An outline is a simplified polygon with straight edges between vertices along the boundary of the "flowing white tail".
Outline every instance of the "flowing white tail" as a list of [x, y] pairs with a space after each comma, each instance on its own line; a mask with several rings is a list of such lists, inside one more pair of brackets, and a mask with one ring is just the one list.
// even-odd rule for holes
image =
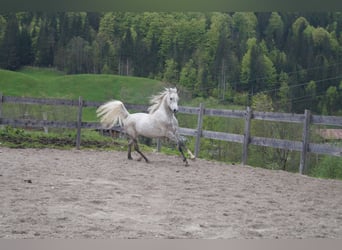
[[98, 108], [96, 112], [98, 117], [101, 117], [100, 121], [104, 128], [108, 129], [112, 127], [117, 123], [119, 123], [121, 127], [122, 125], [123, 127], [123, 120], [127, 118], [129, 114], [129, 113], [122, 102], [121, 101], [113, 100], [115, 101], [110, 101], [102, 105]]

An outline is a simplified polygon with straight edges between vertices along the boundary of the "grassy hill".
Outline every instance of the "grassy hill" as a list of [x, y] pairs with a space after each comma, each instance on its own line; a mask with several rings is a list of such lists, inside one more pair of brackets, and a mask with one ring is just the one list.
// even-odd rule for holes
[[3, 95], [14, 96], [45, 97], [55, 98], [78, 99], [79, 96], [82, 96], [84, 100], [101, 101], [105, 101], [111, 99], [119, 99], [127, 103], [138, 103], [140, 104], [147, 103], [150, 96], [163, 88], [164, 84], [159, 81], [145, 78], [110, 75], [83, 74], [77, 75], [66, 75], [62, 72], [51, 69], [38, 68], [32, 67], [26, 67], [21, 70], [16, 72], [4, 70], [0, 70], [0, 91]]
[[[148, 104], [149, 97], [153, 94], [159, 92], [165, 85], [159, 81], [145, 78], [111, 75], [82, 74], [76, 75], [67, 75], [64, 73], [53, 69], [30, 67], [26, 67], [21, 70], [16, 72], [0, 69], [0, 92], [6, 96], [18, 96], [50, 98], [73, 99], [77, 99], [80, 95], [84, 100], [104, 102], [113, 99], [121, 100], [125, 103], [142, 104]], [[96, 121], [95, 108], [85, 108], [83, 114], [83, 121]], [[34, 113], [34, 110], [29, 113]]]

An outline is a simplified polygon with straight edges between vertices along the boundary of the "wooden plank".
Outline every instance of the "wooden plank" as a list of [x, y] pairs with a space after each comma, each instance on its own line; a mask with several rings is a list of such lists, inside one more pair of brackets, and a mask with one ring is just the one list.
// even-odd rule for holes
[[235, 134], [220, 132], [211, 131], [203, 130], [202, 133], [203, 137], [205, 138], [218, 140], [231, 142], [242, 143], [243, 143], [244, 139], [244, 136], [239, 134]]
[[287, 149], [297, 151], [301, 151], [302, 149], [302, 142], [297, 141], [293, 141], [281, 139], [268, 138], [262, 137], [251, 137], [250, 142], [250, 144], [259, 146], [272, 147], [272, 148]]
[[192, 129], [188, 128], [179, 127], [179, 134], [183, 135], [196, 137], [197, 134], [197, 130], [196, 129]]
[[81, 122], [81, 128], [86, 129], [96, 129], [100, 130], [103, 129], [100, 123], [98, 122]]
[[84, 100], [83, 103], [83, 107], [98, 107], [103, 104], [104, 104], [104, 102], [92, 101], [88, 101]]
[[200, 103], [199, 111], [198, 115], [197, 132], [195, 144], [195, 151], [194, 153], [196, 158], [198, 157], [200, 148], [200, 139], [202, 136], [202, 127], [203, 123], [204, 107], [203, 103]]
[[248, 147], [250, 140], [250, 128], [252, 115], [252, 111], [250, 107], [247, 107], [245, 117], [245, 125], [244, 134], [243, 147], [242, 164], [245, 165], [247, 164], [248, 151]]
[[334, 116], [327, 116], [313, 115], [312, 118], [312, 124], [325, 125], [342, 126], [342, 117]]
[[280, 122], [298, 123], [302, 123], [304, 119], [304, 115], [300, 114], [282, 113], [265, 112], [253, 111], [253, 119], [258, 120], [262, 120]]
[[[46, 127], [51, 128], [60, 128], [77, 129], [78, 125], [77, 122], [52, 121], [46, 120], [21, 119], [3, 119], [1, 124], [6, 125], [10, 125], [15, 127], [38, 128], [42, 128]], [[81, 128], [84, 129], [98, 129], [98, 130], [102, 129], [101, 124], [98, 122], [81, 122]], [[112, 129], [121, 133], [121, 129], [115, 128]]]
[[198, 115], [200, 111], [200, 108], [196, 107], [191, 107], [179, 106], [179, 113], [188, 114]]
[[42, 128], [46, 126], [46, 127], [53, 128], [66, 128], [73, 129], [77, 128], [77, 123], [75, 122], [54, 121], [50, 121], [27, 119], [7, 119], [3, 118], [1, 122], [1, 124], [5, 125], [9, 125], [14, 127], [33, 128]]
[[300, 159], [299, 173], [302, 174], [306, 171], [306, 161], [308, 149], [309, 141], [309, 134], [310, 124], [311, 114], [309, 110], [305, 110], [305, 117], [303, 125], [302, 140], [301, 158]]
[[310, 143], [309, 146], [309, 152], [312, 153], [323, 154], [335, 156], [342, 157], [342, 148], [333, 145], [327, 144], [320, 144]]
[[79, 151], [80, 148], [81, 140], [81, 131], [82, 119], [82, 115], [83, 101], [81, 95], [79, 98], [78, 112], [77, 117], [77, 130], [76, 143], [76, 147]]
[[78, 106], [78, 100], [57, 99], [49, 98], [38, 98], [24, 97], [20, 97], [4, 96], [3, 98], [3, 102], [10, 103], [29, 104], [51, 105], [59, 105], [74, 106]]
[[204, 115], [209, 116], [225, 117], [228, 118], [244, 118], [245, 116], [245, 110], [228, 110], [210, 109], [206, 109]]

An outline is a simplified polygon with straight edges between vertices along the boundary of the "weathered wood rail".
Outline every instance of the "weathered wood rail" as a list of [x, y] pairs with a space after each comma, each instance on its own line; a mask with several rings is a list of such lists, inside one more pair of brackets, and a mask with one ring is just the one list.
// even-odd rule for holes
[[[308, 109], [304, 114], [277, 113], [252, 111], [248, 106], [246, 110], [228, 110], [206, 109], [202, 103], [199, 107], [187, 107], [181, 106], [179, 112], [185, 114], [189, 114], [198, 116], [197, 129], [185, 128], [180, 128], [180, 134], [195, 137], [195, 156], [197, 157], [200, 151], [200, 138], [204, 138], [239, 143], [243, 144], [242, 163], [246, 164], [248, 156], [248, 145], [264, 146], [301, 152], [301, 156], [299, 170], [300, 173], [304, 173], [306, 168], [306, 159], [308, 153], [324, 154], [342, 157], [342, 148], [328, 144], [322, 144], [310, 143], [309, 133], [310, 125], [316, 124], [321, 125], [329, 125], [342, 127], [342, 117], [334, 116], [328, 116], [312, 115]], [[82, 122], [82, 109], [86, 107], [99, 107], [103, 102], [85, 101], [80, 96], [79, 100], [71, 100], [23, 97], [3, 96], [0, 92], [0, 124], [18, 127], [41, 127], [64, 128], [77, 129], [76, 147], [79, 149], [81, 144], [81, 129], [101, 129], [101, 125], [97, 122]], [[2, 103], [10, 103], [36, 105], [61, 105], [78, 107], [78, 113], [75, 122], [67, 122], [43, 120], [21, 119], [7, 119], [2, 116]], [[251, 136], [250, 128], [252, 119], [278, 122], [295, 123], [303, 124], [302, 137], [300, 141], [295, 141], [280, 139]], [[244, 134], [236, 134], [203, 130], [203, 118], [206, 116], [213, 116], [231, 118], [244, 119], [245, 123]], [[141, 105], [125, 104], [128, 110], [143, 111], [147, 111], [147, 105]]]

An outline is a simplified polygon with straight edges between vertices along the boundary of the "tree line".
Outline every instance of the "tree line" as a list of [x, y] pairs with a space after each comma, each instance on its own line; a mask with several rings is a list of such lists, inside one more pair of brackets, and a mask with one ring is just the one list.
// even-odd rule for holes
[[0, 18], [0, 67], [4, 69], [15, 70], [26, 65], [45, 67], [53, 67], [71, 74], [89, 73], [98, 74], [114, 74], [154, 78], [179, 86], [185, 90], [189, 90], [194, 97], [207, 97], [212, 96], [224, 102], [246, 105], [262, 102], [261, 109], [289, 112], [302, 112], [306, 107], [317, 113], [328, 114], [342, 114], [342, 32], [342, 13], [336, 12], [313, 13], [265, 12], [237, 12], [227, 13], [213, 12], [209, 13], [193, 12], [147, 12], [136, 13], [126, 12], [50, 12], [20, 12], [16, 13], [1, 13]]

